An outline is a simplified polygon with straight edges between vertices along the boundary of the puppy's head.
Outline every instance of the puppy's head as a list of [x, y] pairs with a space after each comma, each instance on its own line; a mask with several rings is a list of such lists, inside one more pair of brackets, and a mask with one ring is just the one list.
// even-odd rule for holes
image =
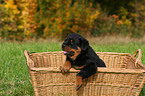
[[64, 42], [63, 42], [62, 46], [62, 50], [63, 50], [65, 55], [69, 56], [72, 60], [75, 60], [79, 54], [83, 53], [83, 52], [87, 51], [87, 50], [89, 46], [89, 44], [87, 40], [78, 34], [74, 33], [69, 35], [68, 35]]

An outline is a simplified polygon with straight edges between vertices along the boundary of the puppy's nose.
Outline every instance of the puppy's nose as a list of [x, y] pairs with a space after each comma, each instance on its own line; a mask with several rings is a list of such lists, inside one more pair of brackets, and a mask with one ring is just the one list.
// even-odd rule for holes
[[62, 46], [62, 51], [66, 46], [64, 43]]

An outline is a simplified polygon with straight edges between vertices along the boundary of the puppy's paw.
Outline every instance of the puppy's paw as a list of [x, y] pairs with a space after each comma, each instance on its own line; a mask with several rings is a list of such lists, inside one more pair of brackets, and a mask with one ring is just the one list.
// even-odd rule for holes
[[68, 61], [66, 61], [64, 65], [60, 67], [60, 69], [63, 74], [68, 73], [71, 67], [71, 63]]
[[61, 66], [60, 69], [63, 74], [68, 73], [70, 69], [70, 67], [68, 66]]
[[78, 91], [82, 86], [82, 77], [81, 76], [77, 76], [76, 79], [76, 90]]

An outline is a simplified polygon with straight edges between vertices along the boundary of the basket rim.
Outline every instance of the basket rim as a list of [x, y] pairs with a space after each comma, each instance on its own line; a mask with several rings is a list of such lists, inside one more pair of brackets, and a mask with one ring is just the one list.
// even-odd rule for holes
[[[145, 73], [145, 70], [143, 69], [132, 69], [118, 68], [106, 68], [98, 67], [98, 69], [97, 73], [112, 73], [121, 74], [119, 73], [126, 74], [138, 74]], [[45, 68], [47, 67], [42, 67], [40, 68], [30, 68], [31, 71], [40, 72], [42, 71], [47, 72], [57, 73], [61, 73], [61, 70], [57, 67], [53, 67]], [[72, 68], [71, 68], [69, 72], [70, 73], [77, 73], [80, 71]]]

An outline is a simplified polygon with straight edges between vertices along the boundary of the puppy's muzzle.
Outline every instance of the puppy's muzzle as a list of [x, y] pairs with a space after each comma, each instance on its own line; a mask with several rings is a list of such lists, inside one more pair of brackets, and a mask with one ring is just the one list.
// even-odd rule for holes
[[73, 56], [75, 52], [73, 51], [68, 52], [64, 51], [64, 55], [66, 55]]

